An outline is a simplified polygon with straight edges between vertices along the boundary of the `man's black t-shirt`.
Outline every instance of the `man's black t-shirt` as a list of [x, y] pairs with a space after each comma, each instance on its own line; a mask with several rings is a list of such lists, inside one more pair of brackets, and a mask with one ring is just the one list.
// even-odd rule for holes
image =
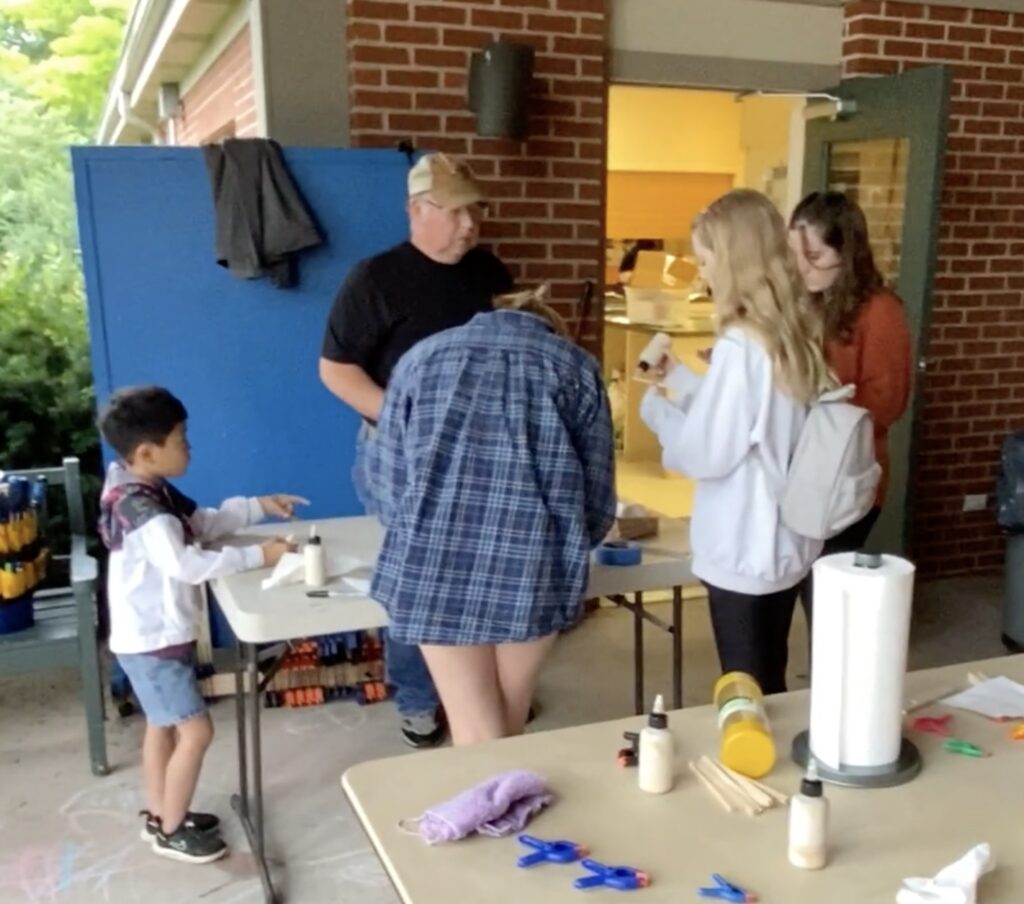
[[432, 261], [408, 241], [383, 253], [362, 261], [353, 268], [334, 300], [323, 342], [322, 357], [336, 362], [359, 365], [380, 387], [385, 387], [395, 366], [402, 355], [420, 341], [444, 330], [464, 324], [478, 313], [491, 309], [494, 296], [512, 290], [513, 283], [509, 272], [496, 256], [480, 248], [471, 249], [457, 264], [449, 265]]

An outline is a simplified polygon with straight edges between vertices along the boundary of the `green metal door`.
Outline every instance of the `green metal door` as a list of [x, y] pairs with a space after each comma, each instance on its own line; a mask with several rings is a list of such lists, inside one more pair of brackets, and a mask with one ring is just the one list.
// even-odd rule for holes
[[830, 189], [846, 192], [865, 209], [878, 266], [905, 304], [914, 345], [912, 359], [916, 364], [913, 394], [907, 413], [889, 433], [891, 472], [885, 508], [868, 544], [872, 550], [899, 553], [908, 551], [915, 431], [925, 375], [924, 361], [938, 233], [938, 216], [946, 138], [951, 72], [946, 66], [929, 66], [886, 78], [859, 78], [846, 81], [827, 92], [843, 100], [837, 117], [815, 115], [835, 109], [835, 105], [809, 104], [805, 146], [804, 191]]

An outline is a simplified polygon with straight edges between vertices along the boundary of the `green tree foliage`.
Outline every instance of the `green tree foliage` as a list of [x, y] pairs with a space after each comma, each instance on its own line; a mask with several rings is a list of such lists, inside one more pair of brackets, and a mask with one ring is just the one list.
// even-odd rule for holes
[[0, 468], [32, 466], [59, 462], [62, 455], [74, 453], [83, 458], [87, 471], [98, 469], [99, 450], [93, 420], [93, 401], [84, 305], [79, 265], [68, 146], [91, 141], [117, 60], [129, 0], [0, 0], [0, 319]]

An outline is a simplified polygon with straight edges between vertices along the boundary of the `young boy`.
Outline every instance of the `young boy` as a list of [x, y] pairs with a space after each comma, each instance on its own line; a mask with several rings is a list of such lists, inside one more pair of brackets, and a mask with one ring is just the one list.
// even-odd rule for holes
[[110, 466], [101, 499], [100, 533], [109, 550], [108, 593], [111, 623], [109, 646], [126, 673], [146, 716], [143, 764], [147, 810], [141, 836], [157, 854], [186, 862], [207, 864], [227, 853], [216, 816], [188, 810], [214, 730], [195, 677], [195, 644], [198, 634], [200, 584], [217, 577], [276, 564], [290, 545], [276, 538], [259, 545], [207, 551], [197, 544], [231, 534], [268, 516], [291, 517], [295, 504], [306, 501], [290, 495], [227, 499], [219, 509], [200, 509], [167, 481], [185, 474], [190, 458], [184, 405], [165, 388], [147, 387], [121, 390], [114, 395], [100, 417], [101, 433], [121, 459]]

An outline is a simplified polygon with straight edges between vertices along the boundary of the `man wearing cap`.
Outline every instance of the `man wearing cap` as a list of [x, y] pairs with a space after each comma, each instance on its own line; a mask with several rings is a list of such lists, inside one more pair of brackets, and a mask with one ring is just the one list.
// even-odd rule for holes
[[[410, 240], [355, 265], [337, 294], [329, 316], [320, 359], [320, 378], [328, 389], [374, 425], [380, 414], [386, 385], [399, 358], [419, 341], [447, 329], [465, 324], [478, 313], [491, 309], [493, 297], [513, 289], [510, 273], [496, 256], [477, 246], [485, 196], [467, 164], [443, 154], [427, 154], [412, 167], [408, 177]], [[444, 739], [444, 730], [438, 719], [439, 698], [418, 647], [388, 642], [386, 649], [388, 681], [393, 686], [404, 740], [413, 747], [433, 747]]]

